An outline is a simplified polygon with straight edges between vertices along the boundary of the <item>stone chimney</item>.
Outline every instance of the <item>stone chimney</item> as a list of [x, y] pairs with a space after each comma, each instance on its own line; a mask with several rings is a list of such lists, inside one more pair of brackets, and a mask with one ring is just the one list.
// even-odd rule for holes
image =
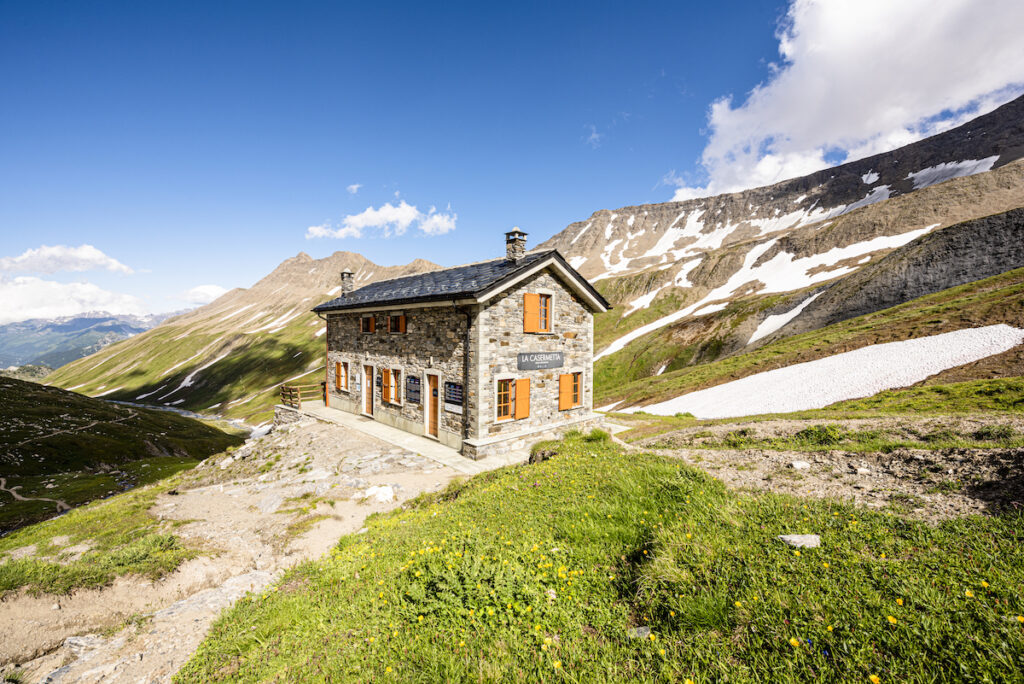
[[354, 290], [354, 282], [353, 273], [347, 269], [340, 272], [341, 286], [341, 295], [344, 296], [350, 293]]
[[526, 250], [526, 240], [527, 234], [516, 227], [511, 231], [505, 233], [506, 239], [506, 259], [511, 262], [517, 262], [525, 256]]

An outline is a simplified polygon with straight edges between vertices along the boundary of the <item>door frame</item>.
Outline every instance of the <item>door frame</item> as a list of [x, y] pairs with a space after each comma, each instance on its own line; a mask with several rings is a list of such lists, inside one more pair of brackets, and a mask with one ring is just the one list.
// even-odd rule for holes
[[[441, 428], [441, 421], [442, 411], [441, 406], [442, 396], [441, 394], [443, 385], [441, 372], [436, 370], [425, 370], [423, 373], [423, 384], [425, 388], [425, 397], [426, 401], [423, 403], [424, 427], [424, 435], [429, 438], [439, 440], [439, 435]], [[429, 423], [430, 417], [430, 402], [434, 399], [430, 393], [429, 375], [437, 378], [438, 390], [438, 396], [435, 403], [438, 419], [438, 435], [434, 435], [430, 433]]]
[[[361, 415], [374, 418], [374, 406], [373, 399], [376, 368], [370, 364], [363, 363], [361, 389]], [[369, 381], [369, 401], [370, 411], [367, 413], [367, 381]], [[366, 372], [369, 368], [369, 373]]]

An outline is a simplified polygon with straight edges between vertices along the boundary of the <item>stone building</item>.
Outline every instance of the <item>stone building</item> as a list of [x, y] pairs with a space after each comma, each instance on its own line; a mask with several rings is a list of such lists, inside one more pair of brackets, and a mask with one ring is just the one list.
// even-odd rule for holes
[[570, 427], [585, 427], [599, 420], [592, 410], [593, 314], [611, 308], [605, 299], [554, 250], [525, 252], [526, 234], [517, 230], [506, 234], [506, 257], [377, 283], [353, 290], [351, 272], [342, 272], [342, 295], [313, 309], [327, 322], [327, 404], [331, 407], [367, 416], [386, 424], [439, 440], [474, 459], [561, 434]]

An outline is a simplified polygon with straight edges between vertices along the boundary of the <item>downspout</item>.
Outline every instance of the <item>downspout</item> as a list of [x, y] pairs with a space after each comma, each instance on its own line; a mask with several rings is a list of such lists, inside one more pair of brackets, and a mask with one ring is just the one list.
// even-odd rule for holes
[[[468, 440], [470, 436], [470, 421], [468, 401], [470, 385], [470, 364], [471, 332], [473, 321], [473, 312], [471, 307], [466, 307], [458, 306], [453, 300], [453, 307], [464, 314], [466, 318], [466, 325], [464, 339], [463, 366], [463, 398], [464, 402], [463, 421], [463, 441]], [[478, 408], [480, 399], [478, 396]]]
[[325, 407], [329, 407], [329, 335], [327, 334], [328, 320], [326, 316], [321, 315], [321, 312], [315, 311], [318, 317], [325, 321], [325, 377], [323, 391], [323, 398]]

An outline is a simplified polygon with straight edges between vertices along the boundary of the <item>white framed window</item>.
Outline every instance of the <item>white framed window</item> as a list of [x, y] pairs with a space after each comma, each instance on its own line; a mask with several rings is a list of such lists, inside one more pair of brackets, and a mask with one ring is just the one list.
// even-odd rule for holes
[[403, 377], [402, 370], [397, 368], [385, 368], [380, 370], [382, 382], [382, 401], [393, 405], [402, 406], [402, 383]]
[[350, 373], [350, 362], [347, 360], [336, 360], [334, 366], [334, 371], [335, 375], [334, 386], [335, 390], [341, 392], [346, 392], [350, 391], [350, 384], [351, 380]]

